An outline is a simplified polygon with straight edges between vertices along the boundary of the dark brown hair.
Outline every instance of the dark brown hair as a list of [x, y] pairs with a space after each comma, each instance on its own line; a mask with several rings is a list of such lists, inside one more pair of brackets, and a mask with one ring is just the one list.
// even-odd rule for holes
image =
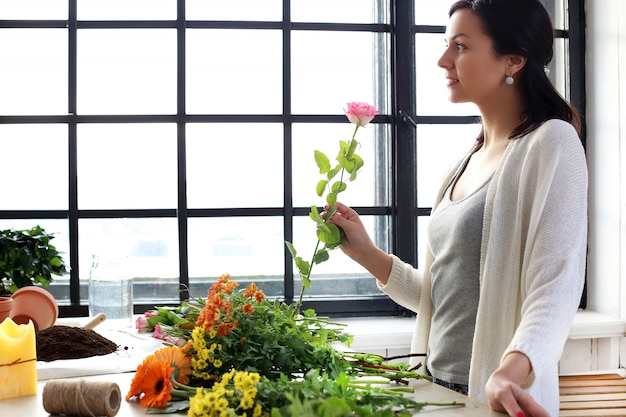
[[492, 40], [495, 53], [500, 56], [513, 54], [525, 57], [527, 61], [518, 78], [527, 107], [524, 112], [524, 121], [514, 129], [508, 138], [518, 138], [532, 131], [547, 120], [555, 118], [570, 122], [580, 135], [581, 124], [578, 111], [559, 94], [545, 73], [545, 69], [552, 59], [553, 55], [554, 29], [549, 14], [538, 0], [461, 0], [454, 2], [449, 11], [449, 17], [461, 9], [469, 9], [480, 18], [484, 31]]

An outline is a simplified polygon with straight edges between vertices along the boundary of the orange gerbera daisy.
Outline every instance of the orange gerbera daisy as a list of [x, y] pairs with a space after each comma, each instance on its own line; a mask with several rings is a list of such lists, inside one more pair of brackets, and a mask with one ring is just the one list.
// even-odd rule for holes
[[179, 346], [168, 346], [157, 350], [154, 354], [155, 360], [166, 362], [173, 368], [173, 378], [178, 382], [185, 385], [189, 384], [189, 377], [192, 372], [191, 357], [186, 355]]
[[134, 376], [132, 381], [131, 386], [125, 398], [127, 401], [134, 397], [139, 395], [142, 393], [141, 389], [141, 385], [143, 377], [145, 373], [145, 365], [147, 360], [152, 361], [152, 356], [147, 357], [149, 358], [144, 359], [143, 363], [138, 365], [135, 376]]
[[140, 400], [141, 407], [150, 408], [154, 407], [158, 408], [164, 408], [171, 399], [171, 393], [173, 389], [171, 380], [174, 369], [170, 364], [164, 361], [155, 361], [145, 370], [141, 384], [141, 390], [144, 394]]

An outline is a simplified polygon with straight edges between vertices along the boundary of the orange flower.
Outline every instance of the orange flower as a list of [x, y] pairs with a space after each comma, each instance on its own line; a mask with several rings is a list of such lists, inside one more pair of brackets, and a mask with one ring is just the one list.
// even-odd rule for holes
[[246, 303], [242, 308], [243, 312], [247, 315], [251, 315], [255, 310], [251, 303]]
[[133, 378], [130, 389], [125, 398], [128, 402], [132, 397], [138, 396], [142, 393], [141, 388], [142, 381], [145, 373], [145, 365], [147, 360], [151, 361], [153, 357], [149, 356], [148, 358], [144, 359], [143, 363], [138, 365], [135, 376]]
[[184, 354], [180, 347], [169, 346], [157, 350], [154, 355], [156, 360], [168, 363], [173, 369], [173, 376], [176, 381], [182, 384], [187, 385], [189, 382], [189, 376], [192, 372], [191, 363], [191, 357]]
[[249, 284], [247, 288], [244, 290], [243, 295], [247, 298], [255, 298], [257, 302], [261, 302], [265, 299], [265, 295], [261, 289], [260, 290], [254, 282]]
[[218, 325], [217, 332], [218, 337], [222, 338], [223, 337], [229, 335], [231, 332], [232, 326], [231, 326], [227, 323], [223, 322]]
[[141, 406], [148, 408], [156, 407], [157, 408], [162, 408], [166, 407], [169, 400], [171, 400], [171, 393], [173, 389], [171, 380], [174, 369], [170, 364], [164, 361], [158, 361], [154, 360], [146, 370], [141, 381], [141, 390], [144, 394], [140, 401]]
[[248, 298], [252, 298], [254, 296], [255, 292], [259, 290], [259, 289], [255, 283], [253, 282], [251, 283], [250, 283], [244, 291], [243, 293], [244, 297]]
[[172, 382], [172, 377], [178, 382], [185, 385], [189, 383], [189, 376], [192, 372], [191, 365], [191, 357], [187, 356], [182, 348], [175, 346], [168, 346], [158, 350], [153, 354], [145, 358], [142, 364], [138, 366], [136, 373], [131, 383], [131, 386], [125, 400], [129, 400], [133, 397], [140, 397], [140, 404], [144, 407], [149, 408], [154, 407], [161, 408], [166, 407], [169, 400], [171, 400], [171, 393], [173, 389]]

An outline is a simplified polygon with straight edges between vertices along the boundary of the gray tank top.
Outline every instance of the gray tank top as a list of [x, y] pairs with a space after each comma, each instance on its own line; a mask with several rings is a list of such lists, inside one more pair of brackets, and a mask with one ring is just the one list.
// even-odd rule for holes
[[450, 197], [451, 187], [449, 187], [442, 201], [431, 216], [427, 233], [429, 245], [435, 260], [431, 265], [432, 285], [431, 295], [434, 309], [429, 338], [427, 367], [434, 377], [451, 383], [468, 384], [470, 363], [476, 315], [479, 297], [479, 277], [480, 251], [484, 209], [487, 189], [491, 176], [485, 183], [471, 194], [461, 200], [451, 201]]

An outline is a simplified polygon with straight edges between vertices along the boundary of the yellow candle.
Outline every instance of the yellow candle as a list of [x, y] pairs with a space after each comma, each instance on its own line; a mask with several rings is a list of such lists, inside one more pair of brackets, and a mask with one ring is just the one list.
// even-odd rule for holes
[[32, 321], [27, 324], [18, 325], [11, 319], [7, 317], [0, 325], [0, 400], [8, 398], [35, 395], [37, 391], [36, 348], [35, 330]]

